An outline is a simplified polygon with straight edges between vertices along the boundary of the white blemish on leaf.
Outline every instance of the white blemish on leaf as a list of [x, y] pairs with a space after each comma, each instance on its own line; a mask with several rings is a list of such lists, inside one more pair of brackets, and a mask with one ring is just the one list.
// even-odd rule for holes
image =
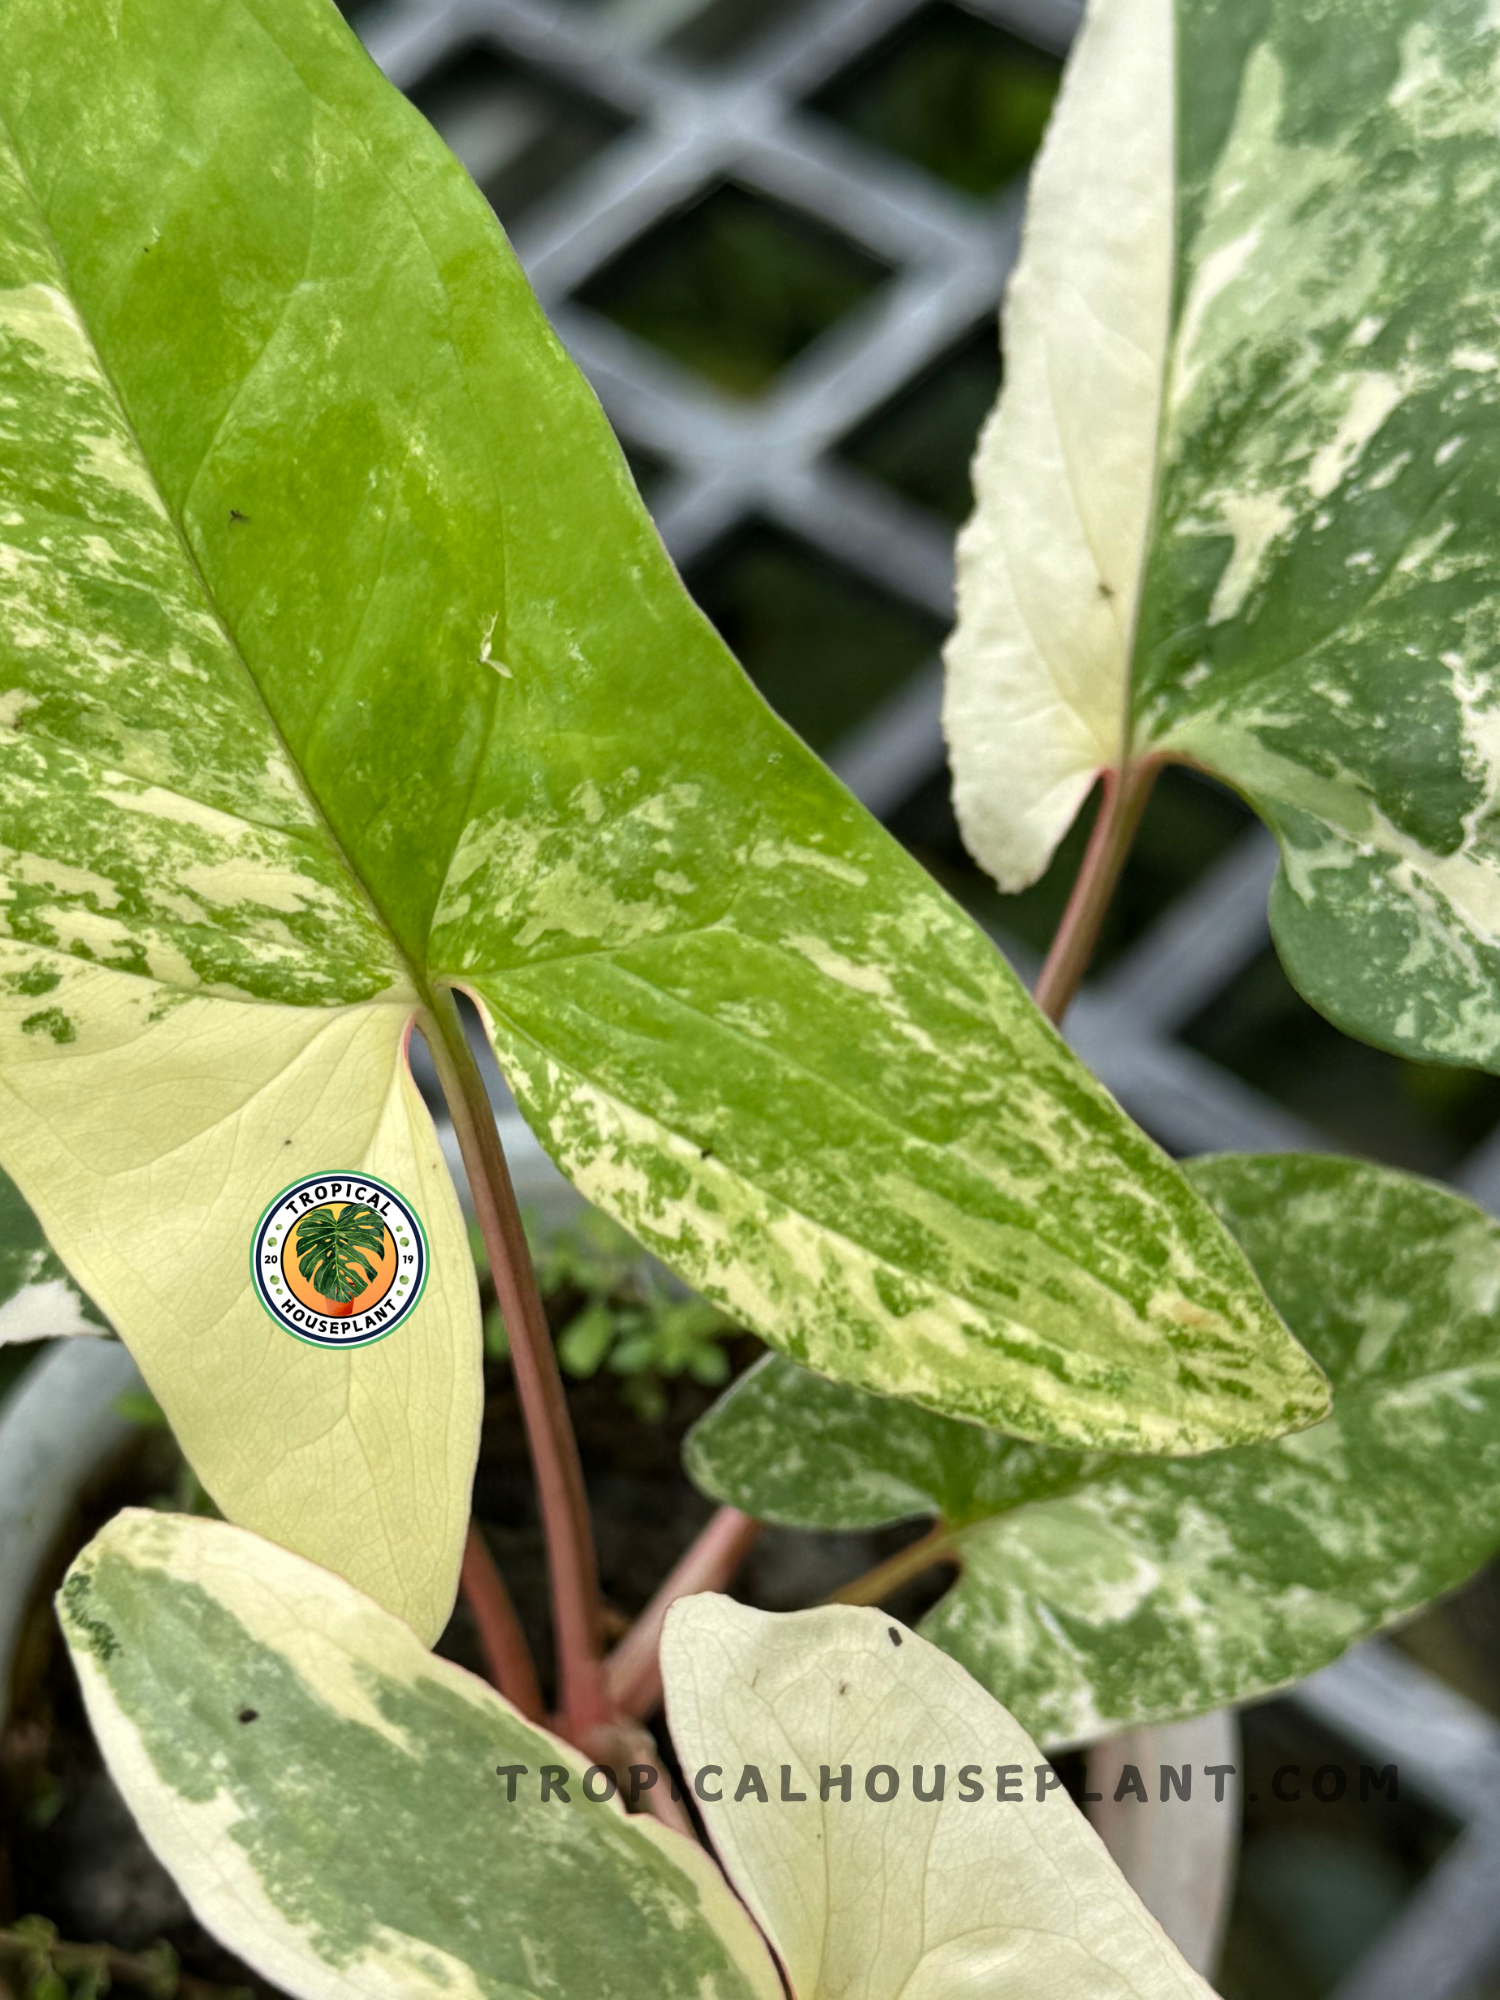
[[[542, 881], [530, 886], [525, 903], [526, 919], [514, 935], [517, 947], [526, 951], [550, 934], [558, 933], [617, 949], [664, 930], [674, 921], [672, 906], [621, 898], [584, 862], [570, 857], [552, 870]], [[509, 913], [505, 905], [496, 914]]]
[[24, 1284], [11, 1296], [0, 1303], [0, 1344], [21, 1343], [55, 1337], [100, 1334], [100, 1326], [85, 1315], [79, 1293], [65, 1278], [51, 1278], [38, 1283]]
[[499, 613], [491, 615], [482, 633], [478, 657], [479, 663], [490, 667], [503, 678], [508, 680], [514, 677], [512, 669], [505, 661], [492, 655], [492, 640]]
[[186, 889], [210, 905], [224, 907], [256, 905], [289, 913], [299, 913], [315, 905], [330, 907], [331, 900], [318, 882], [289, 868], [278, 868], [262, 857], [194, 864], [181, 869], [178, 879]]
[[1308, 467], [1307, 486], [1315, 498], [1326, 499], [1338, 486], [1366, 444], [1374, 436], [1403, 399], [1403, 385], [1396, 376], [1378, 371], [1358, 374], [1334, 436], [1315, 453]]
[[787, 936], [782, 941], [788, 949], [798, 952], [826, 976], [855, 991], [889, 1001], [893, 996], [893, 988], [888, 974], [875, 965], [858, 962], [835, 950], [819, 937], [803, 936]]
[[866, 872], [857, 866], [820, 850], [784, 840], [772, 841], [763, 839], [757, 842], [750, 855], [751, 864], [759, 868], [775, 869], [785, 864], [816, 870], [852, 887], [864, 887], [868, 879]]
[[92, 870], [72, 865], [52, 857], [32, 853], [19, 855], [0, 847], [0, 873], [15, 881], [34, 886], [46, 887], [66, 896], [91, 895], [106, 909], [118, 906], [120, 899], [116, 884]]
[[1257, 222], [1237, 237], [1214, 250], [1197, 269], [1180, 317], [1175, 343], [1172, 395], [1173, 405], [1185, 402], [1190, 397], [1204, 363], [1199, 350], [1206, 321], [1218, 300], [1247, 269], [1262, 240], [1262, 225]]
[[14, 732], [23, 716], [41, 705], [39, 699], [23, 688], [17, 687], [0, 693], [0, 730]]
[[604, 816], [604, 802], [595, 782], [590, 778], [578, 786], [569, 799], [569, 807], [580, 814], [586, 823], [591, 826], [598, 825]]
[[1296, 516], [1280, 493], [1224, 495], [1218, 501], [1220, 515], [1234, 542], [1233, 552], [1218, 581], [1207, 618], [1211, 626], [1237, 616], [1259, 577], [1268, 552], [1293, 522]]

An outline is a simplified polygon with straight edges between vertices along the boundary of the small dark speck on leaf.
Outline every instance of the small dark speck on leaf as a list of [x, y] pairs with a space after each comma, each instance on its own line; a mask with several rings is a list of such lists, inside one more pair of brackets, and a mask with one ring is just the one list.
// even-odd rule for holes
[[893, 1626], [888, 1628], [888, 1635], [893, 1646], [900, 1647], [903, 1642], [901, 1635], [896, 1628]]
[[1113, 599], [1116, 594], [1114, 587], [1104, 579], [1100, 579], [1097, 586], [1098, 594], [1100, 598], [1107, 601]]
[[848, 1682], [840, 1682], [838, 1686], [838, 1693], [841, 1697], [846, 1694], [848, 1690]]
[[706, 1160], [716, 1158], [713, 1148], [704, 1147], [700, 1149], [700, 1158]]
[[289, 1137], [283, 1141], [284, 1146], [289, 1146], [293, 1143], [292, 1139]]
[[248, 524], [248, 517], [236, 508], [230, 508], [229, 513], [229, 524]]
[[252, 1723], [258, 1719], [258, 1712], [255, 1708], [246, 1707], [238, 1712], [237, 1721], [242, 1724]]

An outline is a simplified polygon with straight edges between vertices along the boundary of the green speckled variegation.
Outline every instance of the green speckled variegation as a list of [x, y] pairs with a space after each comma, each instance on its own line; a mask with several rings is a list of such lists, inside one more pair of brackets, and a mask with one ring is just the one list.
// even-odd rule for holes
[[[705, 1853], [690, 1841], [581, 1792], [585, 1764], [570, 1747], [530, 1725], [480, 1681], [428, 1653], [409, 1629], [335, 1576], [224, 1522], [130, 1510], [116, 1517], [74, 1563], [56, 1600], [96, 1736], [137, 1823], [208, 1929], [294, 2000], [772, 2000], [781, 1990], [765, 1947]], [[542, 1801], [544, 1764], [563, 1778], [562, 1792]]]
[[1500, 346], [1494, 314], [1500, 271], [1500, 14], [1479, 0], [1094, 0], [1037, 176], [1025, 253], [1007, 311], [1007, 386], [978, 458], [979, 509], [962, 542], [960, 623], [950, 650], [949, 723], [961, 813], [972, 847], [1007, 888], [1037, 875], [1098, 771], [1161, 755], [1201, 764], [1241, 790], [1275, 829], [1283, 854], [1270, 915], [1287, 970], [1309, 998], [1349, 1032], [1414, 1055], [1500, 1067]]
[[101, 1334], [109, 1331], [96, 1307], [81, 1293], [49, 1245], [38, 1221], [12, 1181], [0, 1170], [0, 1345], [74, 1334]]
[[[767, 711], [680, 587], [593, 399], [550, 333], [481, 195], [322, 0], [6, 0], [0, 40], [0, 1150], [61, 1255], [125, 1337], [210, 1491], [230, 1516], [338, 1570], [431, 1635], [451, 1605], [478, 1428], [480, 1348], [474, 1282], [456, 1202], [404, 1060], [404, 1037], [445, 986], [473, 992], [528, 1117], [576, 1183], [693, 1283], [813, 1369], [1052, 1441], [1188, 1452], [1313, 1421], [1326, 1392], [1210, 1212], [1041, 1022], [988, 942]], [[434, 1279], [399, 1337], [349, 1354], [303, 1348], [272, 1324], [247, 1285], [246, 1252], [260, 1210], [303, 1173], [371, 1171], [415, 1202], [430, 1235]]]
[[1500, 1547], [1500, 1225], [1436, 1184], [1334, 1157], [1224, 1156], [1195, 1163], [1190, 1175], [1243, 1243], [1271, 1296], [1334, 1383], [1334, 1415], [1302, 1435], [1174, 1463], [1048, 1451], [822, 1381], [772, 1357], [743, 1378], [689, 1436], [687, 1467], [707, 1491], [771, 1521], [849, 1529], [932, 1513], [953, 1527], [961, 1578], [923, 1626], [1039, 1736], [1056, 1743], [1256, 1697], [1316, 1670], [1353, 1642], [1457, 1585]]

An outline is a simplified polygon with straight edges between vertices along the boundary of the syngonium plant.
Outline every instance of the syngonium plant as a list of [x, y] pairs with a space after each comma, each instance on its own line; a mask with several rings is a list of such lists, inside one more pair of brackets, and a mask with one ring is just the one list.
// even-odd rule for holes
[[[1183, 1995], [1202, 1992], [1040, 1765], [1034, 1810], [989, 1779], [1052, 1743], [1266, 1692], [1458, 1581], [1500, 1544], [1494, 1372], [1500, 1232], [1450, 1193], [1352, 1160], [1225, 1158], [1175, 1168], [1126, 1119], [1050, 1027], [1077, 986], [1153, 772], [1178, 757], [1239, 785], [1283, 842], [1271, 921], [1294, 979], [1345, 1028], [1409, 1052], [1492, 1065], [1500, 902], [1491, 850], [1493, 301], [1500, 289], [1484, 191], [1500, 174], [1500, 29], [1478, 1], [1095, 0], [1041, 157], [1007, 321], [1007, 388], [981, 447], [949, 666], [952, 754], [965, 832], [1005, 888], [1034, 877], [1095, 779], [1105, 780], [1094, 840], [1032, 1005], [989, 944], [762, 706], [672, 575], [593, 400], [555, 344], [479, 194], [321, 0], [13, 0], [0, 15], [0, 743], [6, 899], [0, 919], [0, 1158], [19, 1186], [0, 1308], [22, 1332], [115, 1324], [232, 1523], [125, 1514], [78, 1558], [59, 1603], [97, 1734], [132, 1809], [210, 1927], [293, 1994], [669, 1995]], [[452, 995], [470, 993], [528, 1120], [585, 1194], [779, 1351], [733, 1387], [690, 1442], [689, 1470], [727, 1505], [607, 1663], [579, 1464], [502, 1157]], [[457, 1202], [404, 1058], [414, 1028], [433, 1047], [508, 1327], [552, 1557], [560, 1684], [547, 1707], [495, 1574], [478, 1564], [498, 1696], [425, 1651], [451, 1605], [477, 1432], [479, 1323]], [[349, 1353], [301, 1348], [259, 1311], [244, 1272], [253, 1218], [295, 1176], [339, 1168], [382, 1177], [422, 1212], [432, 1249], [429, 1289], [395, 1338]], [[823, 1528], [925, 1515], [933, 1532], [823, 1610], [771, 1618], [694, 1591], [725, 1582], [758, 1516]], [[773, 1786], [696, 1798], [741, 1908], [699, 1849], [642, 1723], [663, 1685], [683, 1768], [776, 1768]], [[937, 1561], [962, 1569], [920, 1638], [869, 1605]], [[884, 1767], [898, 1790], [824, 1797], [821, 1773]], [[904, 1773], [941, 1766], [986, 1773], [937, 1799]], [[626, 1782], [663, 1826], [592, 1793]], [[521, 1784], [545, 1766], [573, 1783], [566, 1801]]]
[[[766, 708], [675, 577], [595, 401], [549, 330], [484, 199], [427, 125], [378, 74], [326, 0], [124, 0], [101, 21], [88, 0], [11, 0], [0, 17], [0, 436], [7, 589], [0, 607], [7, 903], [0, 952], [1, 1157], [65, 1264], [130, 1346], [207, 1489], [228, 1515], [344, 1573], [432, 1639], [453, 1603], [477, 1438], [481, 1352], [476, 1289], [456, 1198], [405, 1057], [414, 1027], [430, 1044], [461, 1143], [559, 1536], [570, 1706], [585, 1712], [598, 1633], [575, 1453], [495, 1131], [453, 996], [471, 994], [525, 1115], [575, 1183], [695, 1286], [798, 1361], [869, 1389], [1055, 1444], [1194, 1452], [1303, 1426], [1324, 1414], [1328, 1390], [1205, 1203], [1070, 1054], [986, 939]], [[250, 1286], [246, 1255], [258, 1214], [300, 1175], [359, 1170], [396, 1187], [426, 1221], [432, 1276], [400, 1339], [348, 1353], [305, 1351], [267, 1317]]]

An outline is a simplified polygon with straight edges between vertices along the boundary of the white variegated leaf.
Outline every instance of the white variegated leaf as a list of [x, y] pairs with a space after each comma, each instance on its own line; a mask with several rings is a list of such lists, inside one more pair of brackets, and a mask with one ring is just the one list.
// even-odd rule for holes
[[[836, 1606], [778, 1617], [708, 1594], [679, 1601], [668, 1617], [661, 1650], [670, 1726], [681, 1759], [697, 1773], [718, 1765], [725, 1781], [707, 1780], [704, 1818], [728, 1873], [778, 1953], [796, 2000], [1166, 2000], [1208, 2000], [1209, 1991], [1148, 1914], [1016, 1721], [950, 1658], [877, 1611]], [[848, 1767], [850, 1797], [821, 1781]]]
[[1459, 1585], [1500, 1548], [1500, 1225], [1449, 1190], [1390, 1170], [1325, 1155], [1224, 1156], [1191, 1163], [1189, 1173], [1245, 1245], [1270, 1294], [1334, 1383], [1332, 1416], [1301, 1435], [1181, 1461], [1053, 1451], [816, 1378], [773, 1356], [743, 1376], [688, 1438], [685, 1463], [703, 1490], [766, 1520], [848, 1530], [925, 1515], [942, 1521], [959, 1579], [924, 1620], [923, 1631], [957, 1658], [1045, 1742], [1061, 1744], [1262, 1696], [1324, 1666], [1351, 1644]]
[[1093, 0], [1039, 165], [1021, 260], [1007, 306], [1006, 385], [976, 462], [978, 508], [960, 543], [960, 620], [949, 650], [948, 722], [960, 818], [973, 851], [1007, 889], [1037, 876], [1095, 777], [1177, 758], [1206, 768], [1242, 791], [1278, 834], [1284, 863], [1271, 899], [1272, 928], [1293, 981], [1349, 1031], [1413, 1055], [1500, 1065], [1500, 587], [1493, 555], [1500, 518], [1500, 357], [1492, 301], [1500, 287], [1500, 20], [1485, 0]]
[[[133, 1510], [118, 1515], [74, 1563], [57, 1599], [95, 1733], [113, 1776], [145, 1835], [208, 1930], [296, 2000], [751, 2000], [776, 2000], [780, 1987], [762, 1942], [707, 1857], [690, 1840], [582, 1794], [583, 1764], [570, 1746], [532, 1726], [479, 1680], [428, 1653], [409, 1628], [336, 1576], [226, 1523]], [[542, 1799], [541, 1766], [567, 1773], [566, 1799]], [[511, 1800], [500, 1766], [523, 1766]]]
[[35, 1216], [12, 1181], [0, 1169], [0, 1346], [81, 1333], [98, 1335], [109, 1330], [92, 1302], [81, 1292], [51, 1248]]

